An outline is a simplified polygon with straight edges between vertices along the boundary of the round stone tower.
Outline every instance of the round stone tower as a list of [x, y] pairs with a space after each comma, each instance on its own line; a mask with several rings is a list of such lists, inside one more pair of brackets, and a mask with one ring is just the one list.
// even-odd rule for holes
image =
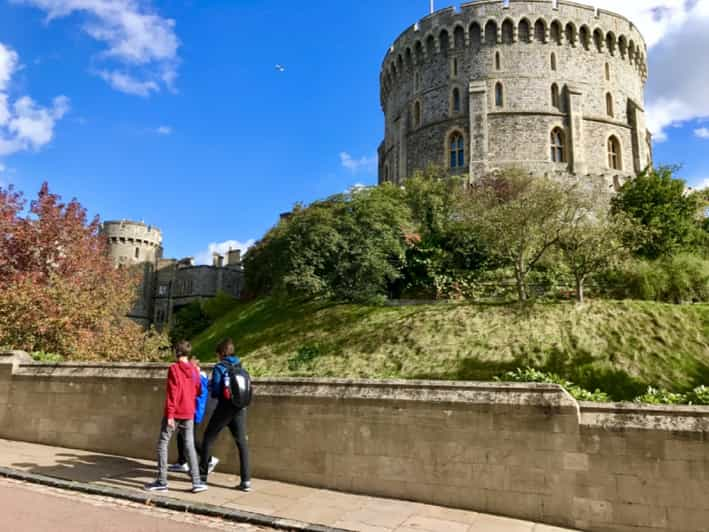
[[102, 223], [101, 234], [108, 240], [108, 251], [111, 258], [118, 267], [141, 267], [143, 274], [141, 284], [138, 291], [136, 303], [128, 316], [147, 326], [151, 322], [154, 285], [154, 275], [157, 262], [162, 256], [162, 235], [159, 229], [143, 223], [123, 220], [124, 221], [107, 221]]
[[647, 77], [647, 48], [642, 36], [630, 20], [613, 13], [565, 0], [482, 0], [435, 12], [402, 33], [388, 51], [381, 70], [381, 103], [385, 117], [385, 138], [379, 148], [379, 182], [398, 182], [432, 164], [447, 168], [451, 174], [463, 174], [472, 179], [498, 169], [514, 167], [538, 175], [561, 177], [599, 176], [616, 183], [645, 169], [652, 161], [651, 145], [644, 114], [644, 88]]

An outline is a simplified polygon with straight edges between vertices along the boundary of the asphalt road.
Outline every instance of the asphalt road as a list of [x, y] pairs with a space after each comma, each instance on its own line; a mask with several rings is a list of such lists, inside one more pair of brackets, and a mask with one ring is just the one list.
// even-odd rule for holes
[[272, 530], [249, 525], [227, 522], [217, 519], [174, 512], [104, 497], [97, 497], [0, 478], [0, 508], [2, 512], [2, 522], [0, 530], [30, 532], [127, 532], [131, 531], [150, 532], [192, 532], [210, 530], [224, 530], [250, 532]]

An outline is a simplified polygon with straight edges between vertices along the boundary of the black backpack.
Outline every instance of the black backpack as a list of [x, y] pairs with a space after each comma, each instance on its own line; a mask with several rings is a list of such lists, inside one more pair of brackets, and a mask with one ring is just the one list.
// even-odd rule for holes
[[251, 403], [252, 395], [252, 391], [251, 378], [248, 372], [239, 364], [234, 365], [224, 359], [222, 362], [227, 370], [227, 374], [225, 378], [225, 387], [228, 381], [230, 396], [230, 402], [237, 408], [245, 408]]

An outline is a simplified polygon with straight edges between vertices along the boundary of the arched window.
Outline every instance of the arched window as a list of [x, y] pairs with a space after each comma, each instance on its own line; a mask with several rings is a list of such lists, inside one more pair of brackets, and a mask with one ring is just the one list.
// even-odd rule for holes
[[514, 26], [513, 22], [509, 19], [507, 19], [503, 22], [502, 29], [502, 40], [504, 44], [512, 44], [513, 40]]
[[546, 27], [544, 22], [541, 18], [535, 22], [534, 32], [535, 40], [544, 43], [546, 40]]
[[481, 28], [477, 22], [473, 22], [469, 28], [469, 32], [470, 44], [472, 48], [476, 50], [480, 48], [482, 39], [481, 34]]
[[551, 87], [551, 102], [553, 107], [557, 109], [560, 109], [560, 97], [559, 88], [558, 86], [555, 82]]
[[461, 111], [461, 103], [460, 92], [458, 88], [454, 88], [453, 90], [452, 97], [452, 109], [454, 113], [460, 113]]
[[614, 117], [613, 102], [613, 98], [611, 93], [607, 93], [606, 96], [606, 103], [607, 115], [610, 117]]
[[502, 107], [504, 104], [504, 92], [502, 84], [498, 82], [495, 87], [495, 103], [497, 107]]
[[463, 168], [465, 165], [465, 159], [464, 138], [461, 133], [456, 132], [451, 135], [449, 143], [450, 161], [450, 168]]
[[566, 162], [565, 145], [565, 138], [563, 130], [558, 127], [552, 130], [550, 139], [551, 147], [551, 162], [560, 163]]
[[524, 19], [520, 21], [518, 28], [518, 38], [520, 42], [528, 43], [530, 39], [530, 24], [528, 20]]
[[497, 26], [496, 22], [491, 20], [486, 24], [485, 29], [485, 44], [492, 46], [496, 44], [497, 40]]
[[553, 21], [550, 27], [550, 38], [553, 43], [560, 45], [561, 43], [561, 27], [559, 21]]
[[602, 32], [598, 29], [594, 31], [593, 38], [595, 47], [598, 52], [602, 52], [603, 50], [603, 37]]
[[422, 116], [421, 111], [421, 105], [420, 101], [416, 101], [414, 105], [414, 126], [417, 128], [421, 126], [421, 120]]
[[586, 26], [582, 26], [579, 32], [579, 38], [582, 45], [585, 50], [588, 50], [590, 45], [589, 46], [590, 37], [589, 30]]
[[497, 71], [501, 70], [501, 59], [500, 52], [496, 52], [495, 57], [495, 67]]
[[551, 56], [551, 69], [552, 71], [556, 71], [557, 69], [557, 64], [556, 57], [555, 53], [552, 53]]
[[139, 259], [140, 251], [139, 247], [137, 247], [135, 248], [134, 257], [135, 259]]
[[608, 81], [610, 81], [610, 67], [609, 63], [605, 63], [605, 79]]
[[565, 36], [567, 44], [572, 45], [572, 46], [575, 44], [576, 40], [576, 29], [574, 25], [572, 23], [568, 23], [566, 26], [565, 31]]
[[609, 168], [616, 170], [622, 170], [622, 162], [620, 144], [618, 140], [615, 136], [611, 136], [608, 140], [608, 160]]

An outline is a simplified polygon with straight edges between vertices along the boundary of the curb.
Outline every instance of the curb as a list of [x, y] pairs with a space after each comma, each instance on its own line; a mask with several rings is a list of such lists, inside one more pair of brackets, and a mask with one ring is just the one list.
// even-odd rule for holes
[[56, 488], [80, 492], [91, 495], [106, 496], [154, 506], [180, 512], [219, 518], [229, 521], [244, 523], [290, 531], [313, 532], [351, 532], [347, 530], [283, 518], [222, 507], [217, 505], [200, 503], [194, 503], [168, 497], [145, 493], [140, 491], [66, 480], [48, 476], [30, 473], [6, 467], [0, 467], [0, 477], [3, 477]]

